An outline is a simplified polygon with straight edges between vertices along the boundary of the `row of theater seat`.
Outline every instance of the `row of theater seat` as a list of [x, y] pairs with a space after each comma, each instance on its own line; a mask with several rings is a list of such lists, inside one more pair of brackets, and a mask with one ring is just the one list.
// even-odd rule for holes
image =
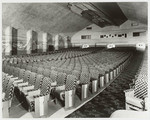
[[[115, 51], [111, 52], [107, 51], [109, 52], [96, 53], [77, 58], [78, 63], [64, 65], [64, 63], [69, 60], [62, 61], [64, 60], [56, 61], [62, 62], [59, 69], [57, 65], [52, 67], [50, 64], [49, 66], [49, 70], [48, 68], [44, 69], [41, 66], [37, 71], [34, 63], [33, 65], [30, 64], [24, 66], [24, 69], [18, 68], [23, 66], [19, 65], [17, 66], [14, 64], [10, 64], [10, 66], [5, 64], [3, 68], [3, 71], [7, 73], [13, 78], [14, 77], [18, 77], [14, 79], [19, 79], [18, 82], [14, 82], [14, 84], [19, 91], [21, 96], [23, 94], [30, 104], [30, 108], [31, 112], [32, 110], [36, 111], [35, 107], [38, 107], [33, 105], [37, 103], [34, 101], [33, 103], [34, 94], [35, 96], [34, 92], [31, 92], [32, 99], [26, 96], [28, 96], [28, 94], [23, 91], [23, 87], [21, 86], [27, 87], [29, 89], [36, 87], [36, 85], [40, 83], [41, 84], [37, 87], [44, 85], [43, 86], [49, 85], [46, 87], [42, 87], [44, 88], [39, 90], [44, 90], [47, 96], [51, 95], [58, 98], [58, 100], [63, 100], [65, 103], [65, 108], [68, 108], [74, 105], [70, 105], [66, 102], [69, 100], [69, 94], [71, 94], [67, 92], [72, 92], [74, 95], [78, 84], [82, 85], [82, 89], [84, 92], [80, 91], [82, 93], [81, 98], [82, 99], [83, 99], [89, 96], [85, 95], [85, 87], [87, 91], [88, 90], [86, 86], [88, 86], [92, 83], [92, 93], [97, 92], [98, 87], [95, 87], [95, 85], [100, 87], [101, 88], [118, 75], [118, 74], [125, 66], [131, 57], [131, 53], [123, 52], [119, 52]], [[68, 71], [66, 71], [67, 65], [77, 65], [78, 70], [74, 69], [77, 67], [74, 67]], [[38, 76], [37, 82], [33, 82], [33, 76]], [[50, 88], [54, 88], [52, 92], [46, 93]], [[43, 97], [39, 91], [36, 91], [38, 95], [41, 95], [40, 98], [43, 98]], [[44, 98], [46, 100], [44, 104], [47, 104], [48, 100]], [[97, 63], [99, 67], [99, 70], [96, 66]], [[46, 77], [43, 79], [40, 76]], [[42, 84], [42, 82], [46, 83], [47, 84]], [[85, 62], [87, 60], [90, 62]], [[116, 61], [118, 61], [118, 65], [117, 63]], [[47, 64], [50, 62], [46, 62]], [[37, 75], [33, 75], [33, 73], [35, 74]], [[73, 98], [72, 96], [72, 99], [74, 102]], [[106, 56], [105, 58], [103, 57]], [[49, 93], [54, 93], [52, 94]]]
[[13, 84], [14, 80], [12, 79], [11, 78], [9, 75], [3, 72], [2, 73], [2, 79], [3, 77], [2, 82], [2, 88], [3, 96], [2, 94], [3, 98], [2, 96], [3, 101], [6, 101], [10, 99], [8, 98], [12, 98], [13, 93], [12, 95], [14, 89], [14, 85]]
[[147, 97], [148, 93], [148, 66], [147, 53], [146, 51], [143, 57], [143, 53], [141, 53], [142, 55], [140, 56], [144, 59], [143, 60], [133, 79], [133, 81], [134, 82], [130, 83], [130, 89], [126, 90], [125, 89], [126, 105], [126, 109], [129, 110], [134, 110], [143, 111], [148, 110], [148, 95]]
[[9, 56], [2, 56], [5, 58], [13, 58], [22, 57], [20, 58], [27, 57], [36, 56], [40, 56], [54, 54], [59, 53], [68, 52], [81, 51], [79, 52], [88, 51], [94, 51], [92, 52], [99, 50], [100, 49], [104, 49], [104, 47], [93, 47], [95, 48], [91, 47], [89, 48], [83, 48], [85, 49], [79, 48], [72, 48], [68, 49], [70, 48], [58, 50], [46, 52], [39, 53], [29, 54], [13, 55]]
[[13, 56], [5, 57], [3, 58], [3, 62], [10, 63], [15, 63], [15, 64], [19, 63], [23, 62], [21, 63], [35, 62], [39, 62], [45, 60], [50, 60], [48, 61], [55, 60], [59, 60], [75, 57], [82, 56], [98, 50], [103, 49], [103, 48], [90, 48], [86, 49], [78, 49], [80, 50], [76, 49], [70, 50], [60, 51], [62, 50], [58, 51], [55, 51], [48, 53], [35, 54], [20, 56]]
[[3, 117], [8, 117], [9, 115], [9, 109], [11, 106], [13, 96], [14, 92], [14, 83], [13, 85], [14, 79], [11, 78], [10, 75], [6, 74], [7, 73], [2, 72], [2, 104], [3, 102], [2, 106], [3, 104], [2, 109], [3, 113]]
[[[31, 71], [22, 69], [16, 67], [12, 70], [17, 71], [20, 73], [15, 72], [12, 76], [10, 72], [9, 78], [14, 80], [13, 83], [15, 87], [17, 87], [21, 93], [21, 94], [25, 94], [24, 95], [28, 101], [30, 106], [30, 111], [33, 111], [34, 109], [34, 99], [38, 97], [47, 96], [47, 101], [48, 103], [50, 93], [51, 93], [52, 88], [56, 87], [55, 88], [56, 90], [58, 86], [66, 85], [65, 86], [65, 91], [69, 91], [70, 89], [74, 89], [76, 81], [77, 80], [75, 76], [69, 74], [69, 75], [64, 74], [66, 73], [59, 73], [56, 81], [53, 81], [50, 77], [46, 77], [40, 74], [32, 72]], [[14, 66], [9, 66], [12, 67]], [[20, 75], [17, 75], [18, 74]], [[19, 77], [16, 77], [17, 76]]]
[[[61, 68], [69, 70], [67, 71], [77, 70], [81, 71], [82, 67], [83, 69], [85, 68], [89, 68], [89, 66], [93, 66], [97, 68], [97, 69], [100, 68], [104, 68], [105, 66], [105, 64], [103, 63], [105, 63], [111, 67], [114, 65], [114, 67], [116, 63], [117, 65], [119, 61], [112, 62], [110, 59], [110, 64], [106, 59], [101, 59], [105, 57], [103, 55], [99, 55], [99, 60], [98, 58], [96, 62], [96, 57], [94, 61], [94, 55], [93, 57], [91, 56], [87, 56], [86, 58], [82, 57], [75, 58], [64, 60], [60, 60], [48, 62], [33, 63], [25, 64], [20, 64], [16, 65], [18, 64], [15, 65], [19, 67], [25, 68], [27, 65], [32, 66], [40, 67], [49, 69], [54, 68], [54, 69], [56, 68], [57, 69], [58, 67]], [[107, 52], [108, 56], [106, 56], [107, 58], [110, 54], [108, 53]], [[111, 59], [115, 59], [115, 57], [111, 58]]]
[[[102, 67], [98, 69], [96, 65], [96, 67], [90, 66], [86, 66], [80, 67], [84, 64], [82, 64], [78, 67], [76, 68], [78, 69], [64, 70], [64, 68], [57, 68], [61, 66], [54, 67], [46, 65], [46, 68], [48, 69], [44, 69], [43, 70], [44, 66], [42, 68], [42, 66], [38, 68], [36, 67], [35, 67], [36, 65], [34, 64], [34, 67], [29, 65], [27, 66], [26, 64], [22, 64], [22, 66], [20, 66], [20, 68], [29, 70], [33, 72], [36, 72], [40, 74], [43, 74], [48, 77], [50, 76], [50, 70], [54, 70], [60, 72], [64, 72], [68, 74], [72, 74], [71, 73], [77, 76], [78, 79], [80, 75], [80, 73], [85, 72], [83, 73], [87, 72], [87, 74], [90, 74], [91, 72], [91, 76], [92, 74], [94, 78], [94, 75], [96, 80], [98, 78], [95, 76], [97, 72], [99, 75], [99, 73], [104, 75], [105, 71], [109, 71], [110, 67], [109, 69], [108, 64], [104, 67], [105, 66], [102, 66], [103, 63], [104, 65], [104, 61], [102, 64], [101, 62], [101, 66], [98, 67]], [[6, 66], [6, 67], [3, 67], [3, 71], [5, 72], [9, 71], [9, 67]], [[12, 72], [15, 71], [10, 69], [10, 73], [13, 74]], [[112, 64], [114, 63], [112, 63], [111, 66], [113, 66]], [[111, 67], [112, 69], [114, 68], [112, 67]], [[108, 63], [108, 61], [106, 62]], [[4, 69], [6, 68], [6, 70]], [[94, 64], [94, 61], [93, 62]]]

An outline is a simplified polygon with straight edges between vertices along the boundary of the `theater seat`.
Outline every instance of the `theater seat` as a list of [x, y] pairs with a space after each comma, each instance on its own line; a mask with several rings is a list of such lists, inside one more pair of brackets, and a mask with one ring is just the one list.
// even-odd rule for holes
[[93, 93], [97, 92], [98, 88], [98, 82], [100, 75], [99, 71], [95, 69], [92, 69], [91, 67], [90, 72], [90, 78], [92, 85], [91, 83], [92, 87], [91, 85], [92, 89], [91, 87], [92, 90], [92, 94]]
[[27, 85], [23, 85], [19, 87], [19, 90], [23, 92], [24, 93], [28, 92], [27, 91], [27, 90], [34, 89], [34, 86], [37, 74], [33, 72], [31, 72], [29, 77], [28, 84]]
[[31, 73], [28, 69], [26, 72], [25, 70], [24, 77], [21, 79], [24, 81], [20, 82], [14, 82], [14, 85], [18, 87], [20, 89], [23, 87], [21, 86], [28, 85], [29, 77], [31, 74]]
[[[82, 87], [77, 89], [80, 89], [76, 91], [78, 91], [78, 93], [80, 93], [81, 100], [86, 99], [88, 96], [89, 86], [90, 82], [90, 78], [89, 73], [85, 72], [87, 73], [83, 72], [82, 72], [80, 76], [80, 81], [79, 85]], [[79, 90], [80, 90], [80, 91], [79, 92]]]
[[[28, 95], [30, 92], [38, 90], [42, 85], [43, 80], [44, 76], [39, 74], [40, 75], [36, 75], [36, 79], [34, 84], [33, 87], [25, 88], [27, 87], [23, 88], [23, 90], [22, 91], [24, 95]], [[34, 80], [33, 78], [32, 80]]]
[[23, 82], [23, 78], [25, 73], [25, 70], [24, 69], [20, 69], [19, 74], [19, 76], [17, 77], [12, 77], [15, 79], [14, 84], [16, 87], [17, 85], [17, 83], [22, 82]]
[[131, 89], [125, 90], [124, 93], [125, 91], [126, 103], [126, 108], [127, 110], [131, 109], [133, 110], [144, 111], [148, 110], [148, 105], [147, 107], [148, 103], [147, 99], [148, 91], [148, 77], [147, 68], [147, 64], [146, 60], [143, 62], [142, 69], [141, 68], [138, 76], [136, 76], [136, 80], [134, 81], [135, 83], [134, 88], [132, 85]]
[[[48, 106], [49, 96], [51, 91], [51, 87], [50, 85], [52, 84], [49, 84], [53, 81], [49, 78], [45, 77], [43, 80], [43, 82], [41, 88], [39, 89], [28, 93], [28, 97], [27, 95], [26, 98], [30, 106], [30, 111], [34, 111], [36, 115], [36, 116], [40, 116], [45, 115], [48, 110], [47, 110], [48, 108]], [[43, 113], [44, 112], [40, 112], [40, 108], [41, 109], [46, 109], [44, 108], [43, 107], [46, 107], [47, 109], [43, 111], [45, 112]], [[43, 108], [41, 108], [41, 105], [42, 107]], [[41, 101], [43, 102], [40, 102]]]
[[66, 80], [65, 89], [66, 90], [58, 90], [54, 92], [56, 93], [54, 93], [56, 97], [60, 102], [61, 100], [61, 102], [65, 107], [65, 109], [67, 109], [74, 106], [74, 100], [75, 102], [74, 95], [75, 95], [76, 83], [77, 79], [76, 76], [72, 75], [68, 75]]
[[14, 84], [13, 86], [14, 79], [8, 76], [6, 76], [9, 80], [7, 87], [5, 91], [3, 91], [2, 106], [2, 113], [4, 118], [10, 117], [9, 116], [9, 110], [11, 106], [13, 96], [14, 92]]

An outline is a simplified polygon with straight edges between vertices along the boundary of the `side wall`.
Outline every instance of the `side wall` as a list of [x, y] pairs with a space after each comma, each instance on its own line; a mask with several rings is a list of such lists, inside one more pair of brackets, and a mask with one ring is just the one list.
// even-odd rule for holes
[[[137, 23], [133, 21], [129, 21], [129, 20], [123, 24], [119, 27], [115, 26], [110, 26], [102, 28], [98, 27], [97, 25], [93, 24], [89, 26], [88, 27], [89, 28], [91, 27], [92, 29], [87, 29], [87, 27], [82, 30], [73, 35], [71, 39], [73, 41], [71, 41], [73, 46], [80, 46], [84, 44], [89, 44], [90, 46], [101, 45], [105, 45], [110, 44], [112, 43], [120, 46], [122, 45], [135, 46], [136, 43], [143, 42], [147, 44], [147, 26], [143, 24]], [[81, 39], [82, 34], [83, 35], [91, 35], [91, 39]], [[140, 32], [140, 36], [133, 37], [133, 32]], [[126, 38], [124, 35], [120, 37], [117, 36], [122, 34], [126, 34]], [[105, 35], [105, 38], [100, 38], [101, 35]]]
[[[21, 47], [17, 47], [17, 51], [18, 55], [22, 54], [26, 54], [27, 53], [26, 46], [25, 48], [21, 46], [25, 46], [27, 43], [27, 34], [28, 30], [24, 29], [16, 28], [17, 30], [17, 41], [18, 39], [17, 43], [18, 44], [16, 45]], [[37, 51], [38, 53], [43, 52], [43, 33], [49, 33], [47, 32], [39, 31], [36, 29], [31, 29], [37, 32], [37, 40], [38, 38], [37, 47]], [[5, 55], [5, 53], [4, 53], [6, 48], [5, 45], [6, 43], [5, 36], [6, 38], [5, 33], [5, 29], [10, 25], [2, 25], [2, 54]], [[55, 36], [59, 34], [64, 38], [67, 37], [69, 37], [70, 40], [71, 38], [75, 33], [53, 33], [49, 32], [52, 36], [52, 43], [54, 47], [55, 41]], [[69, 47], [70, 47], [71, 42], [70, 44], [70, 42], [68, 43], [66, 48]], [[49, 45], [49, 41], [47, 44]]]

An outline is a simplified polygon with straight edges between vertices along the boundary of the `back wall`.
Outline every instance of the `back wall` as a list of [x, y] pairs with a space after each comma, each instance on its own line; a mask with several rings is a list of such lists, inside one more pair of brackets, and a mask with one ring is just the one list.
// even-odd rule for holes
[[[73, 46], [80, 46], [84, 44], [89, 44], [90, 46], [101, 45], [105, 45], [113, 43], [113, 44], [120, 45], [131, 46], [135, 46], [136, 43], [143, 42], [146, 44], [147, 44], [147, 25], [142, 24], [132, 21], [128, 20], [120, 26], [110, 26], [102, 28], [98, 27], [97, 25], [93, 24], [87, 27], [73, 35], [71, 41]], [[88, 35], [88, 37], [87, 38], [83, 37], [85, 36]], [[134, 37], [133, 35], [133, 31], [135, 35]]]

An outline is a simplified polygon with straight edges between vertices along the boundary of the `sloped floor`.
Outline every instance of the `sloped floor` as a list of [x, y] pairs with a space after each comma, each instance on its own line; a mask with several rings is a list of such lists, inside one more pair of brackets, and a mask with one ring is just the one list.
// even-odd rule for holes
[[[112, 80], [102, 88], [98, 90], [99, 91], [94, 94], [92, 94], [90, 90], [89, 93], [89, 97], [87, 99], [81, 100], [80, 99], [78, 95], [75, 95], [75, 104], [73, 108], [67, 110], [65, 109], [64, 108], [59, 102], [56, 104], [53, 102], [49, 101], [48, 114], [47, 116], [42, 116], [42, 118], [50, 117], [59, 118], [63, 118], [70, 114], [79, 108], [92, 99], [105, 89], [114, 81]], [[12, 103], [12, 106], [10, 110], [10, 118], [31, 118], [36, 117], [33, 112], [29, 112], [25, 109], [26, 107], [27, 108], [28, 105], [25, 103], [20, 104], [22, 103], [20, 103], [16, 97], [14, 96]], [[15, 91], [17, 95], [17, 90], [15, 90]], [[25, 106], [25, 108], [24, 107], [22, 107], [22, 105]], [[24, 98], [19, 98], [22, 99], [26, 99]], [[18, 93], [19, 95], [19, 92]]]
[[90, 101], [74, 112], [66, 117], [67, 118], [91, 118], [95, 117], [100, 118], [110, 117], [110, 116], [114, 111], [122, 109], [125, 109], [125, 97], [124, 90], [129, 89], [129, 83], [131, 83], [133, 78], [137, 71], [139, 67], [141, 60], [141, 55], [134, 57], [127, 68], [109, 85], [106, 89], [97, 96]]
[[[71, 118], [86, 118], [101, 117], [99, 118], [106, 117], [110, 117], [110, 116], [114, 111], [122, 109], [125, 109], [125, 96], [123, 91], [127, 89], [129, 89], [129, 83], [132, 83], [132, 77], [133, 79], [135, 74], [138, 69], [141, 60], [140, 58], [139, 60], [137, 55], [131, 62], [127, 68], [109, 85], [107, 87], [105, 90], [101, 90], [97, 93], [102, 92], [95, 97], [94, 95], [90, 94], [89, 97], [94, 98], [85, 104], [83, 103], [87, 101], [86, 100], [81, 102], [81, 101], [77, 95], [76, 96], [76, 100], [79, 102], [76, 102], [74, 110], [70, 110], [71, 112], [63, 110], [65, 109], [59, 104], [56, 105], [54, 102], [50, 102], [49, 106], [50, 106], [49, 112], [48, 116], [44, 116], [47, 117], [59, 117], [59, 113], [61, 117], [61, 113], [63, 113], [67, 114], [62, 117]], [[21, 104], [17, 99], [18, 98], [14, 97], [12, 102], [12, 106], [10, 109], [10, 118], [21, 118], [19, 117], [25, 118], [29, 118], [27, 117], [33, 118], [32, 113], [29, 112], [23, 108]], [[83, 106], [78, 109], [79, 104], [80, 105], [84, 105]], [[57, 110], [58, 112], [58, 113], [56, 112]]]

